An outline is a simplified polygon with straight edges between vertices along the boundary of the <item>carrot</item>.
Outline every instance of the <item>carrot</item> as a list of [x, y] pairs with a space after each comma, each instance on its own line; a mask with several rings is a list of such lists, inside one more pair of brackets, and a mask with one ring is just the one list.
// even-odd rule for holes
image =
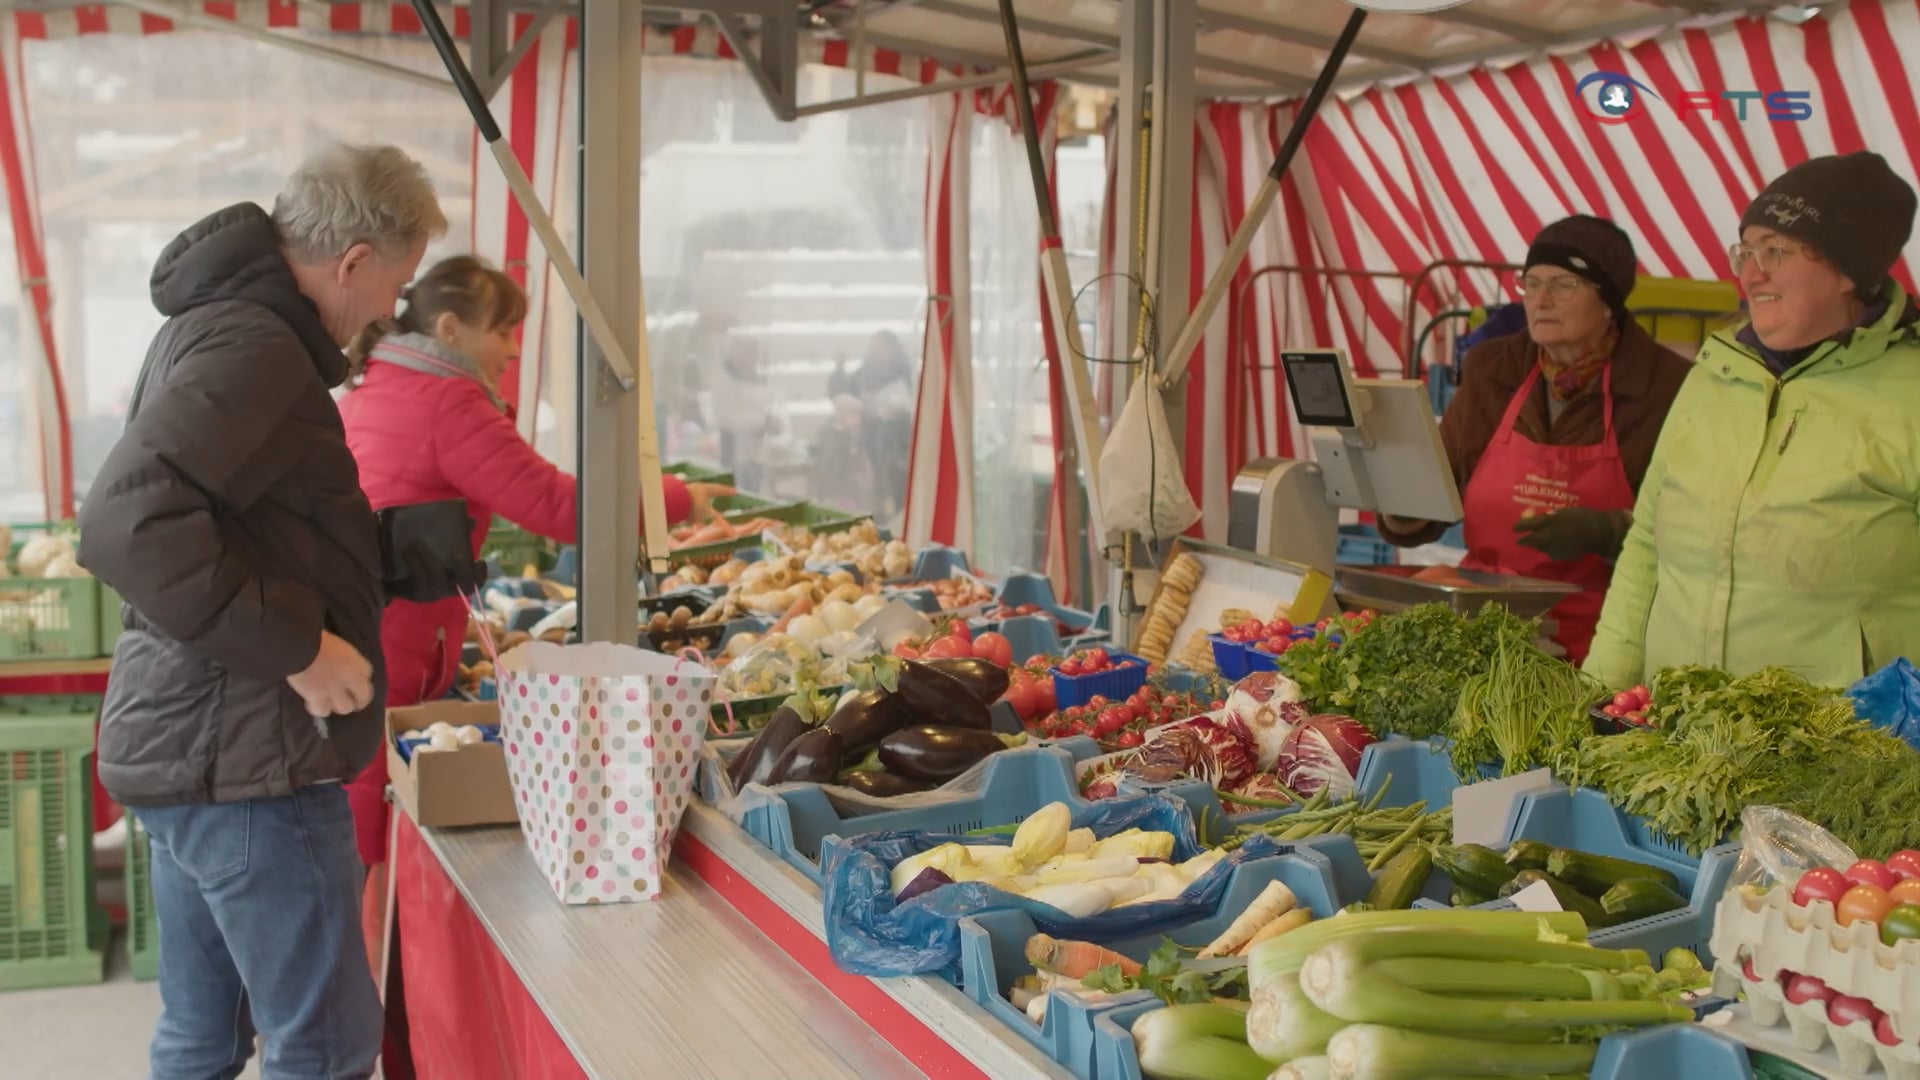
[[786, 614], [775, 623], [768, 632], [771, 634], [784, 632], [789, 623], [798, 616], [811, 613], [813, 606], [811, 598], [803, 595], [797, 602], [790, 606]]
[[1264, 926], [1296, 907], [1296, 897], [1285, 884], [1275, 881], [1268, 884], [1249, 907], [1221, 934], [1198, 954], [1200, 959], [1233, 955]]
[[1026, 958], [1038, 969], [1054, 973], [1069, 979], [1082, 979], [1097, 969], [1111, 964], [1118, 967], [1122, 975], [1131, 976], [1141, 973], [1141, 964], [1117, 952], [1089, 942], [1057, 939], [1045, 934], [1035, 934], [1027, 941]]
[[1260, 928], [1238, 951], [1235, 956], [1249, 956], [1252, 949], [1264, 942], [1305, 925], [1312, 920], [1312, 913], [1306, 908], [1296, 907]]

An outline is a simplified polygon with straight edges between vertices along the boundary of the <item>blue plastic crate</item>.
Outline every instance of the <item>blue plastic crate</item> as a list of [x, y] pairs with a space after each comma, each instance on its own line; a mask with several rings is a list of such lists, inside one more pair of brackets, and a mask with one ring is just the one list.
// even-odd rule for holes
[[[1116, 668], [1089, 675], [1069, 676], [1061, 674], [1057, 667], [1050, 669], [1058, 708], [1066, 709], [1088, 703], [1094, 696], [1102, 696], [1111, 700], [1120, 700], [1128, 697], [1145, 685], [1148, 676], [1147, 663], [1143, 658], [1111, 649], [1108, 654], [1109, 660]], [[1132, 666], [1124, 668], [1117, 667], [1121, 663], [1132, 660]]]
[[1366, 525], [1343, 525], [1339, 530], [1336, 560], [1339, 564], [1356, 565], [1385, 565], [1398, 563], [1398, 548], [1382, 539], [1373, 527]]
[[1667, 844], [1652, 846], [1642, 841], [1647, 834], [1644, 825], [1608, 802], [1599, 791], [1561, 788], [1525, 795], [1517, 804], [1507, 840], [1530, 839], [1600, 855], [1628, 859], [1669, 870], [1679, 880], [1681, 893], [1689, 898], [1689, 907], [1655, 917], [1591, 931], [1588, 939], [1597, 946], [1645, 949], [1658, 966], [1662, 954], [1675, 947], [1692, 950], [1709, 968], [1714, 961], [1708, 946], [1718, 900], [1725, 891], [1741, 852], [1737, 843], [1711, 848], [1698, 861]]
[[[1034, 972], [1024, 955], [1026, 941], [1037, 931], [1027, 913], [1018, 909], [987, 912], [960, 920], [962, 988], [976, 1003], [1083, 1080], [1099, 1080], [1094, 1050], [1094, 1016], [1123, 1004], [1151, 999], [1143, 990], [1105, 1001], [1087, 1002], [1072, 996], [1053, 994], [1043, 1025], [1035, 1025], [1007, 999], [1008, 990], [1017, 979]], [[1275, 880], [1285, 884], [1316, 917], [1326, 918], [1338, 909], [1332, 886], [1331, 867], [1319, 853], [1306, 848], [1293, 853], [1251, 860], [1235, 869], [1215, 914], [1167, 933], [1114, 940], [1092, 939], [1136, 960], [1144, 960], [1167, 937], [1186, 947], [1202, 947], [1220, 934]]]
[[826, 838], [889, 830], [912, 830], [954, 833], [1017, 823], [1054, 801], [1081, 804], [1074, 780], [1072, 754], [1057, 747], [1045, 746], [996, 753], [987, 767], [981, 791], [976, 796], [947, 803], [843, 819], [819, 785], [806, 785], [775, 793], [775, 803], [746, 809], [739, 824], [745, 831], [817, 885], [821, 883], [820, 853]]
[[1144, 1080], [1131, 1033], [1132, 1026], [1138, 1018], [1163, 1006], [1158, 1000], [1149, 998], [1106, 1010], [1093, 1017], [1094, 1069], [1097, 1080]]
[[1369, 798], [1384, 786], [1387, 793], [1380, 806], [1388, 808], [1404, 807], [1423, 801], [1429, 811], [1451, 806], [1453, 791], [1461, 786], [1445, 744], [1392, 736], [1386, 739], [1369, 745], [1363, 752], [1356, 778], [1356, 787]]
[[1754, 1075], [1745, 1045], [1697, 1024], [1673, 1024], [1611, 1036], [1601, 1041], [1590, 1076], [1591, 1080], [1708, 1080], [1753, 1080]]
[[911, 581], [924, 582], [949, 579], [961, 573], [971, 573], [971, 568], [967, 555], [959, 549], [943, 546], [934, 546], [921, 550], [916, 557], [911, 576]]

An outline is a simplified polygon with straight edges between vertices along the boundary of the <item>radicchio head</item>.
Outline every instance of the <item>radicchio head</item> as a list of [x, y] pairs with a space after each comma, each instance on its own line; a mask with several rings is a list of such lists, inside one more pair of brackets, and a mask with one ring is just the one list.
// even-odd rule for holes
[[1261, 671], [1250, 674], [1235, 684], [1225, 704], [1226, 727], [1247, 740], [1256, 750], [1258, 769], [1265, 771], [1273, 768], [1293, 727], [1308, 717], [1310, 711], [1297, 684], [1276, 672]]

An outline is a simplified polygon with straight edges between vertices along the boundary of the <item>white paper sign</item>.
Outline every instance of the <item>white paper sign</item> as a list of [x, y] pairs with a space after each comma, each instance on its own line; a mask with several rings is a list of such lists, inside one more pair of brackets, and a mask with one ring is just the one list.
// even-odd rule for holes
[[1516, 892], [1508, 899], [1522, 911], [1533, 913], [1548, 913], [1559, 912], [1563, 910], [1550, 886], [1544, 881], [1538, 881]]
[[1516, 802], [1524, 795], [1549, 790], [1556, 786], [1549, 769], [1536, 769], [1519, 775], [1465, 785], [1454, 791], [1452, 800], [1454, 819], [1453, 844], [1476, 844], [1497, 848], [1506, 842], [1506, 831]]

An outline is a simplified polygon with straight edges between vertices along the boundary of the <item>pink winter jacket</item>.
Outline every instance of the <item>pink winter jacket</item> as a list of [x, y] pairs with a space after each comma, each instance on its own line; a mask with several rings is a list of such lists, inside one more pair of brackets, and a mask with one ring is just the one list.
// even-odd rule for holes
[[[495, 513], [535, 534], [570, 544], [577, 541], [576, 480], [547, 461], [521, 438], [510, 415], [461, 358], [420, 335], [404, 335], [384, 341], [367, 363], [362, 383], [343, 398], [340, 408], [350, 448], [359, 466], [361, 486], [375, 509], [453, 498], [465, 499], [476, 522], [473, 540], [476, 556]], [[440, 699], [450, 691], [465, 634], [466, 605], [457, 597], [425, 605], [396, 600], [388, 603], [382, 622], [382, 644], [387, 664], [390, 707]], [[671, 476], [664, 478], [668, 520], [679, 521], [691, 512], [691, 498], [683, 483]], [[381, 359], [384, 353], [409, 365]]]

